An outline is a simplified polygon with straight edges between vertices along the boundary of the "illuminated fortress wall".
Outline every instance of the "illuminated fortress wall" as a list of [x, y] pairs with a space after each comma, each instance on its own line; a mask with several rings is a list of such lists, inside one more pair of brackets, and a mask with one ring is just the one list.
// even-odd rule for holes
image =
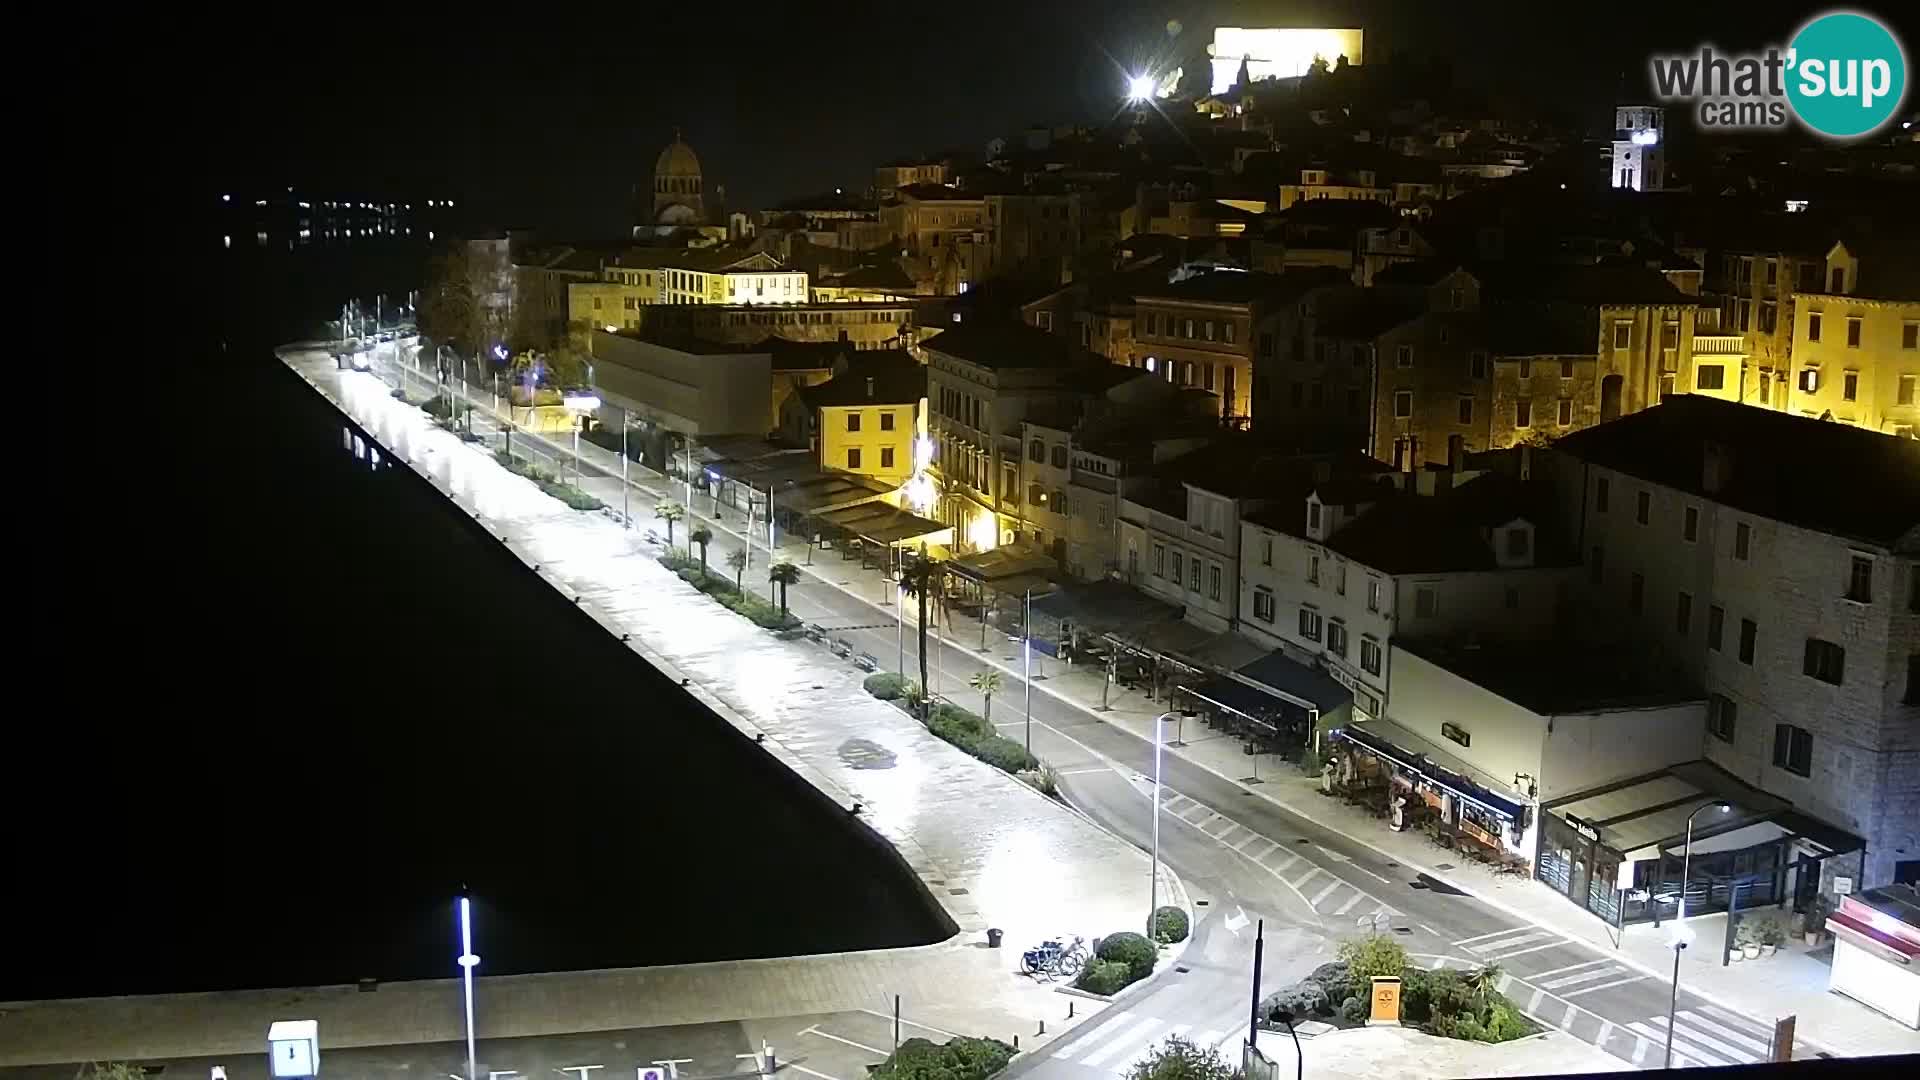
[[1362, 63], [1363, 32], [1359, 29], [1295, 29], [1218, 27], [1210, 47], [1213, 93], [1222, 93], [1232, 87], [1244, 57], [1247, 61], [1250, 77], [1256, 81], [1271, 77], [1288, 78], [1303, 75], [1318, 57], [1332, 68], [1338, 56], [1345, 55], [1351, 65]]

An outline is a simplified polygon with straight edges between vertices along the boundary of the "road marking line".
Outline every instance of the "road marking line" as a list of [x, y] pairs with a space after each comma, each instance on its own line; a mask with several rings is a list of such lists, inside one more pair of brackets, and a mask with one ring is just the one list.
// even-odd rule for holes
[[1720, 1022], [1723, 1026], [1746, 1030], [1760, 1041], [1770, 1045], [1771, 1030], [1747, 1017], [1723, 1009], [1710, 1003], [1701, 1005], [1700, 1010]]
[[[1682, 1053], [1689, 1057], [1705, 1064], [1734, 1064], [1740, 1061], [1722, 1062], [1718, 1055], [1694, 1046], [1675, 1031], [1672, 1041], [1677, 1056]], [[1657, 1027], [1646, 1021], [1636, 1021], [1627, 1026], [1632, 1029], [1645, 1035], [1664, 1046], [1667, 1036], [1664, 1026]], [[1662, 1023], [1664, 1025], [1664, 1017], [1657, 1017]]]
[[1750, 1048], [1752, 1052], [1763, 1056], [1770, 1054], [1771, 1048], [1768, 1043], [1752, 1035], [1715, 1021], [1711, 1017], [1705, 1016], [1694, 1010], [1683, 1010], [1678, 1013], [1679, 1018], [1693, 1026], [1702, 1027], [1715, 1031], [1723, 1035], [1729, 1040]]
[[[956, 1033], [940, 1028], [906, 1019], [901, 1017], [899, 1022], [904, 1025], [935, 1033], [951, 1038], [962, 1037]], [[856, 1010], [889, 1021], [895, 1019], [891, 1015], [875, 1010], [862, 1007]]]
[[[1278, 845], [1273, 845], [1273, 842], [1257, 834], [1251, 834], [1248, 840], [1235, 845], [1235, 850], [1246, 855], [1245, 845], [1254, 840], [1260, 841], [1270, 845], [1270, 850]], [[1263, 852], [1261, 856], [1249, 856], [1257, 861], [1268, 853]]]
[[1569, 991], [1561, 995], [1566, 998], [1570, 998], [1593, 992], [1604, 990], [1644, 980], [1648, 976], [1637, 974], [1630, 976]]
[[[1278, 874], [1287, 870], [1300, 860], [1301, 856], [1297, 853], [1289, 853], [1285, 860], [1274, 866], [1270, 866], [1269, 869]], [[1276, 847], [1276, 850], [1282, 850]]]
[[1546, 996], [1546, 992], [1540, 988], [1535, 988], [1527, 1007], [1527, 1012], [1538, 1014], [1542, 998]]
[[1117, 1054], [1133, 1046], [1151, 1030], [1156, 1028], [1162, 1023], [1158, 1018], [1144, 1017], [1123, 1031], [1097, 1050], [1080, 1059], [1080, 1064], [1087, 1067], [1095, 1067]]
[[1635, 1046], [1630, 1059], [1634, 1065], [1639, 1066], [1643, 1064], [1650, 1047], [1649, 1040], [1635, 1033]]
[[1176, 1024], [1169, 1028], [1158, 1038], [1149, 1042], [1140, 1054], [1122, 1060], [1111, 1067], [1109, 1071], [1117, 1075], [1124, 1075], [1147, 1054], [1151, 1052], [1155, 1044], [1170, 1038], [1184, 1035], [1193, 1026], [1189, 1024]]
[[1485, 955], [1487, 959], [1504, 961], [1513, 957], [1563, 946], [1569, 942], [1562, 940], [1557, 940], [1548, 943], [1511, 951], [1495, 953], [1490, 952]]
[[1763, 1056], [1763, 1052], [1759, 1054], [1753, 1051], [1740, 1048], [1716, 1038], [1717, 1028], [1709, 1030], [1701, 1027], [1697, 1021], [1688, 1021], [1683, 1018], [1677, 1018], [1675, 1025], [1676, 1034], [1690, 1039], [1719, 1052], [1737, 1061], [1744, 1061], [1748, 1055]]
[[[1194, 819], [1187, 816], [1191, 811], [1183, 811], [1173, 815], [1190, 825], [1198, 826], [1198, 822]], [[1205, 806], [1195, 803], [1194, 808], [1203, 812], [1210, 813]]]
[[822, 1037], [879, 1055], [883, 1058], [887, 1056], [888, 1052], [827, 1032], [819, 1030], [817, 1026], [805, 1030], [800, 1034], [810, 1034]]
[[1606, 1050], [1606, 1044], [1615, 1032], [1615, 1025], [1610, 1021], [1603, 1020], [1594, 1044], [1602, 1050]]
[[1537, 976], [1532, 977], [1533, 981], [1549, 989], [1553, 990], [1611, 977], [1624, 973], [1626, 969], [1609, 964], [1607, 967], [1549, 980], [1542, 980]]
[[[838, 1078], [832, 1077], [827, 1074], [819, 1072], [808, 1067], [788, 1060], [785, 1065], [819, 1080], [838, 1080]], [[755, 1057], [759, 1055], [749, 1055]]]
[[1317, 909], [1322, 902], [1330, 895], [1346, 883], [1335, 879], [1317, 894], [1310, 899], [1310, 905]]
[[1537, 981], [1539, 980], [1593, 966], [1612, 963], [1610, 959], [1602, 958], [1583, 962], [1539, 973], [1530, 977]]
[[[1530, 930], [1504, 941], [1466, 946], [1468, 951], [1476, 953], [1488, 953], [1529, 942], [1556, 937], [1556, 935], [1543, 931]], [[1464, 945], [1464, 942], [1454, 942], [1456, 946]]]
[[1357, 892], [1332, 913], [1337, 916], [1345, 915], [1354, 907], [1363, 900], [1368, 898], [1363, 894]]
[[1105, 766], [1066, 770], [1055, 770], [1055, 776], [1068, 776], [1098, 773], [1109, 773], [1113, 770]]
[[1237, 829], [1245, 830], [1237, 824], [1229, 821], [1226, 829], [1217, 834], [1211, 834], [1217, 842], [1231, 847], [1232, 843], [1227, 838]]
[[1310, 869], [1306, 874], [1301, 876], [1298, 880], [1287, 882], [1298, 891], [1307, 881], [1324, 872], [1317, 866]]
[[1444, 967], [1447, 958], [1443, 956], [1436, 956], [1431, 966], [1431, 970], [1439, 970]]
[[1485, 941], [1493, 938], [1502, 937], [1526, 930], [1526, 927], [1514, 927], [1491, 933], [1471, 937], [1453, 942], [1455, 946], [1466, 946], [1476, 942]]
[[1560, 1027], [1564, 1030], [1571, 1031], [1572, 1027], [1577, 1016], [1581, 1010], [1578, 1006], [1568, 1002]]

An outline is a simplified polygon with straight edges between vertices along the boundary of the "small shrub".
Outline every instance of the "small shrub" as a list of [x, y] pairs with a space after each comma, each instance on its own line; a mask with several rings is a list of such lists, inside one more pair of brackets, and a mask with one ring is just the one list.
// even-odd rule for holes
[[1414, 968], [1403, 973], [1401, 988], [1401, 1009], [1403, 1021], [1418, 1024], [1427, 1022], [1431, 1014], [1431, 999], [1432, 983], [1429, 972]]
[[1129, 965], [1123, 962], [1098, 959], [1083, 968], [1074, 985], [1080, 989], [1103, 995], [1113, 995], [1133, 981]]
[[1043, 765], [1019, 772], [1016, 777], [1047, 797], [1059, 798], [1057, 776], [1053, 769]]
[[1336, 961], [1319, 965], [1308, 975], [1306, 980], [1325, 986], [1343, 986], [1352, 981], [1349, 965], [1343, 962]]
[[876, 672], [863, 680], [863, 688], [874, 697], [886, 701], [896, 700], [904, 696], [906, 677], [898, 673], [888, 672]]
[[390, 396], [395, 399], [403, 401], [407, 401], [405, 389], [396, 387], [390, 392]]
[[1295, 1018], [1301, 1018], [1330, 1013], [1331, 1009], [1329, 996], [1325, 988], [1313, 982], [1303, 982], [1277, 992], [1267, 1003], [1268, 1016], [1274, 1017], [1283, 1012]]
[[996, 735], [991, 735], [975, 740], [971, 747], [965, 747], [973, 756], [1006, 772], [1017, 773], [1036, 768], [1040, 763], [1020, 742]]
[[1003, 1069], [1014, 1055], [1013, 1046], [991, 1039], [956, 1037], [943, 1045], [921, 1038], [908, 1039], [883, 1061], [868, 1067], [868, 1075], [879, 1080], [981, 1080]]
[[1345, 1023], [1357, 1025], [1365, 1024], [1369, 1016], [1368, 999], [1361, 996], [1349, 996], [1342, 1003], [1339, 1010], [1340, 1019]]
[[1527, 1036], [1534, 1032], [1534, 1025], [1510, 1005], [1503, 1002], [1494, 1005], [1489, 1011], [1489, 1018], [1484, 1025], [1484, 1041], [1495, 1043], [1509, 1041]]
[[1158, 1045], [1150, 1048], [1146, 1057], [1135, 1062], [1124, 1076], [1124, 1080], [1235, 1080], [1241, 1074], [1239, 1069], [1229, 1066], [1218, 1050], [1209, 1045], [1197, 1045], [1188, 1039], [1171, 1035]]
[[1339, 960], [1348, 965], [1350, 976], [1364, 980], [1377, 976], [1401, 977], [1406, 966], [1406, 951], [1400, 944], [1386, 937], [1369, 937], [1341, 942], [1338, 949]]
[[1170, 906], [1163, 906], [1156, 909], [1153, 915], [1152, 924], [1154, 939], [1162, 943], [1176, 943], [1184, 940], [1189, 936], [1190, 922], [1187, 913], [1178, 907]]
[[1102, 939], [1096, 954], [1100, 959], [1127, 963], [1132, 971], [1132, 979], [1137, 980], [1151, 973], [1157, 960], [1158, 949], [1141, 934], [1130, 932], [1118, 932]]
[[451, 405], [443, 398], [436, 396], [423, 404], [421, 408], [431, 416], [438, 418], [445, 418], [450, 416], [452, 411]]

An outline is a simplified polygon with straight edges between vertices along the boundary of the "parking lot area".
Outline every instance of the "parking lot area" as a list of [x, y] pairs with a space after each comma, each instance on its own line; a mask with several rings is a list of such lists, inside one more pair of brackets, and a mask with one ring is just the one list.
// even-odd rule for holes
[[[868, 1065], [880, 1063], [893, 1051], [896, 1027], [890, 1013], [874, 1009], [746, 1022], [743, 1026], [754, 1045], [771, 1044], [778, 1071], [793, 1080], [865, 1080]], [[899, 1027], [899, 1039], [924, 1038], [940, 1044], [955, 1036], [953, 1032], [916, 1022], [903, 1014]]]

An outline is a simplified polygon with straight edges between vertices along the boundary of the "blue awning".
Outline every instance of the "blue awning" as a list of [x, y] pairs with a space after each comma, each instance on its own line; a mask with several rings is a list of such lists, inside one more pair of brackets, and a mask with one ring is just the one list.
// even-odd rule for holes
[[1305, 717], [1305, 710], [1247, 684], [1225, 677], [1217, 677], [1195, 686], [1177, 688], [1177, 692], [1183, 693], [1264, 726], [1278, 730], [1280, 721], [1295, 716]]
[[1524, 806], [1507, 798], [1495, 794], [1452, 771], [1436, 765], [1424, 755], [1409, 752], [1370, 732], [1349, 726], [1334, 730], [1329, 734], [1336, 739], [1346, 739], [1420, 777], [1434, 786], [1510, 821], [1519, 821], [1524, 815]]

